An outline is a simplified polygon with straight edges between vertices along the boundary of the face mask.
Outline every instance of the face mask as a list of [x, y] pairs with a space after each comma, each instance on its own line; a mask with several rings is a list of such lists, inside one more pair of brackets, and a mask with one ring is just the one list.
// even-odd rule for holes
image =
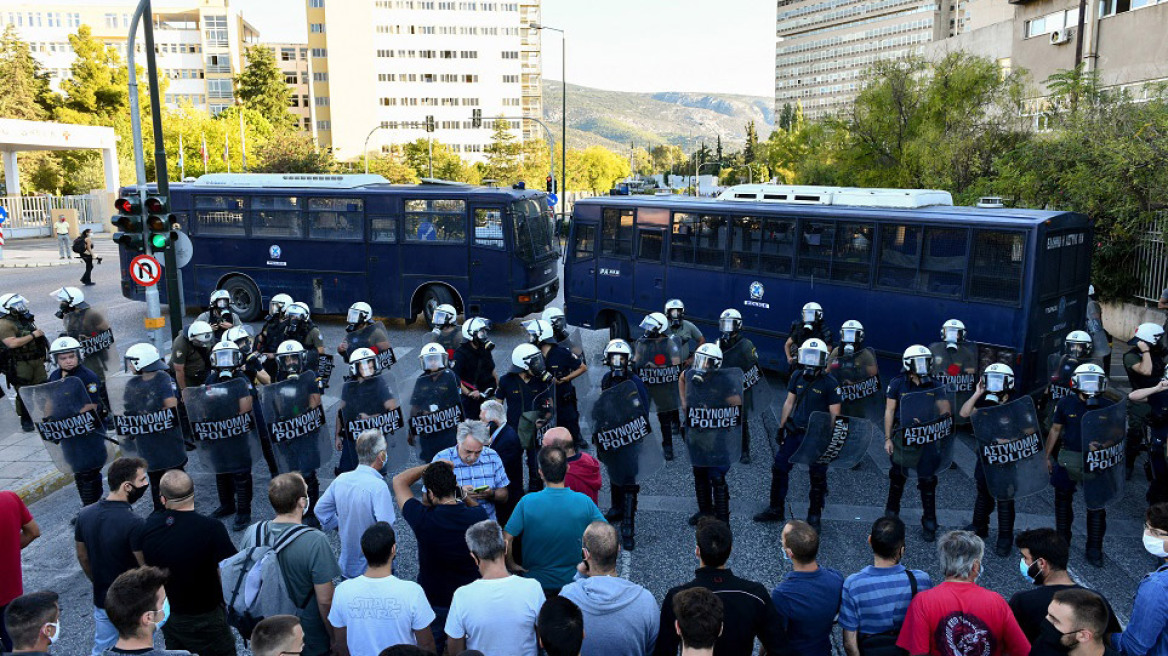
[[311, 505], [311, 498], [307, 497], [305, 497], [306, 502], [305, 507], [303, 513], [304, 515], [308, 515], [310, 511]]
[[1168, 558], [1168, 552], [1165, 551], [1164, 545], [1165, 539], [1149, 535], [1145, 533], [1142, 537], [1145, 550], [1150, 554], [1158, 558]]
[[955, 328], [946, 328], [944, 340], [950, 348], [955, 348], [956, 343], [959, 341], [959, 330]]
[[1068, 654], [1078, 645], [1077, 641], [1068, 645], [1063, 642], [1064, 636], [1073, 635], [1076, 631], [1065, 633], [1060, 632], [1052, 625], [1048, 622], [1044, 622], [1040, 640], [1044, 646], [1048, 647], [1058, 653]]
[[159, 630], [165, 625], [169, 618], [170, 614], [170, 606], [168, 598], [164, 598], [163, 606], [160, 612], [162, 613], [162, 618], [155, 626], [155, 631]]
[[132, 505], [138, 501], [146, 492], [150, 484], [147, 484], [140, 487], [134, 486], [133, 485], [127, 496], [128, 502]]
[[791, 560], [790, 556], [785, 548], [781, 546], [780, 551], [782, 560], [789, 563]]
[[1031, 564], [1027, 566], [1025, 559], [1021, 557], [1019, 567], [1021, 575], [1031, 583], [1038, 585], [1042, 585], [1043, 576], [1036, 560]]
[[844, 354], [850, 356], [854, 354], [855, 350], [855, 346], [849, 343], [845, 344], [843, 350]]
[[48, 638], [50, 646], [58, 640], [60, 636], [60, 621], [45, 624], [48, 626], [53, 627], [53, 635]]

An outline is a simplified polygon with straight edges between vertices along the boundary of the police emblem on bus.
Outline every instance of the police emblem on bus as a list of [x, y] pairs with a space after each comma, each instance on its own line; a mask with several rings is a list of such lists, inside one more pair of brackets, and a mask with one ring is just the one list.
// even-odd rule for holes
[[282, 251], [279, 245], [271, 245], [269, 249], [269, 254], [270, 258], [274, 259], [278, 259], [282, 256]]
[[753, 281], [750, 285], [749, 289], [750, 295], [753, 300], [760, 300], [764, 297], [765, 290], [764, 286], [758, 281]]

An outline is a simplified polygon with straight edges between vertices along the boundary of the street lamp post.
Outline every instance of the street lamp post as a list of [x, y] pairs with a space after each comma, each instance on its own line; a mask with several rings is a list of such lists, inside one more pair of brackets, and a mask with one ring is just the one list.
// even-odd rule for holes
[[538, 30], [550, 30], [560, 33], [562, 50], [561, 64], [562, 100], [561, 150], [562, 164], [560, 193], [565, 196], [565, 203], [560, 208], [566, 207], [566, 110], [566, 35], [564, 30], [537, 23], [531, 23], [530, 28]]
[[[553, 180], [555, 179], [554, 156], [554, 141], [552, 138], [551, 132], [547, 125], [540, 119], [532, 117], [520, 116], [516, 117], [504, 116], [498, 116], [495, 120], [529, 120], [534, 121], [540, 125], [544, 130], [548, 141], [549, 151], [549, 175]], [[472, 121], [476, 117], [472, 117]]]

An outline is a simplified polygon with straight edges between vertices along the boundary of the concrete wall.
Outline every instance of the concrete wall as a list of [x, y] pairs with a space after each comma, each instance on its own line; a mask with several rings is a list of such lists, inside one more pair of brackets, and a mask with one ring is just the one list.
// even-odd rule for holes
[[1168, 31], [1168, 3], [1159, 4], [1103, 18], [1098, 22], [1099, 54], [1097, 66], [1104, 85], [1123, 84], [1135, 81], [1154, 80], [1168, 78], [1168, 40], [1165, 36]]
[[1114, 303], [1102, 302], [1104, 328], [1114, 337], [1117, 342], [1131, 338], [1134, 334], [1137, 327], [1142, 323], [1149, 322], [1159, 324], [1163, 324], [1165, 320], [1165, 311], [1132, 303], [1124, 302]]
[[923, 56], [930, 61], [938, 61], [950, 53], [958, 51], [991, 59], [998, 61], [1012, 57], [1012, 41], [1014, 33], [1013, 23], [1007, 21], [989, 25], [940, 41], [936, 41], [925, 46]]

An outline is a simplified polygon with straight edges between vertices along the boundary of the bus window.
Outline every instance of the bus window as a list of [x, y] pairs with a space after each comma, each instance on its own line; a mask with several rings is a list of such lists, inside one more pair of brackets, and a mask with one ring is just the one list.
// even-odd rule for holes
[[277, 196], [255, 196], [251, 198], [250, 213], [251, 235], [256, 236], [283, 237], [299, 238], [303, 236], [303, 224], [300, 210], [302, 206], [301, 199], [295, 197]]
[[878, 267], [877, 287], [884, 289], [915, 291], [917, 287], [917, 272], [920, 254], [922, 228], [918, 226], [887, 224], [881, 226], [881, 244]]
[[396, 227], [397, 219], [392, 217], [376, 217], [370, 217], [370, 235], [371, 241], [381, 243], [396, 243]]
[[529, 262], [540, 259], [552, 253], [557, 245], [552, 224], [549, 216], [550, 210], [545, 196], [513, 201], [510, 207], [517, 255], [522, 259]]
[[732, 217], [730, 255], [730, 266], [732, 270], [749, 271], [756, 271], [758, 267], [758, 255], [762, 240], [762, 220], [755, 217]]
[[967, 257], [968, 230], [962, 228], [926, 227], [920, 278], [921, 291], [951, 297], [960, 297], [964, 287], [964, 274]]
[[363, 231], [363, 199], [355, 198], [310, 198], [308, 202], [308, 225], [310, 238], [340, 240], [362, 240], [364, 236]]
[[632, 256], [632, 250], [634, 215], [634, 210], [628, 209], [604, 209], [602, 217], [602, 235], [601, 254], [609, 256]]
[[870, 276], [871, 249], [874, 225], [870, 223], [839, 223], [836, 245], [831, 272], [831, 280], [868, 286]]
[[502, 221], [502, 210], [489, 208], [475, 208], [475, 245], [500, 249], [504, 248]]
[[673, 262], [705, 267], [724, 268], [726, 261], [725, 245], [728, 235], [727, 218], [719, 216], [675, 213], [674, 218], [674, 230], [670, 255]]
[[640, 229], [638, 232], [638, 244], [637, 259], [643, 262], [660, 263], [664, 262], [664, 235], [663, 230], [656, 230]]
[[975, 233], [971, 266], [972, 272], [968, 295], [970, 299], [990, 301], [1016, 306], [1020, 301], [1025, 243], [1025, 235], [1019, 232], [979, 230]]
[[574, 261], [578, 261], [591, 259], [595, 256], [596, 238], [596, 226], [594, 225], [581, 223], [576, 226], [576, 245], [573, 257]]
[[240, 197], [214, 196], [194, 196], [196, 215], [197, 234], [205, 236], [245, 236], [245, 230], [243, 209], [244, 205], [244, 199]]
[[789, 276], [792, 272], [792, 264], [795, 247], [795, 220], [769, 219], [763, 222], [761, 247], [759, 261], [760, 272], [774, 275]]
[[800, 247], [798, 265], [798, 277], [829, 279], [830, 264], [835, 238], [835, 224], [831, 222], [804, 220], [801, 232]]
[[423, 199], [405, 200], [405, 239], [409, 242], [423, 242], [466, 243], [466, 204], [464, 200], [446, 199], [427, 200]]

